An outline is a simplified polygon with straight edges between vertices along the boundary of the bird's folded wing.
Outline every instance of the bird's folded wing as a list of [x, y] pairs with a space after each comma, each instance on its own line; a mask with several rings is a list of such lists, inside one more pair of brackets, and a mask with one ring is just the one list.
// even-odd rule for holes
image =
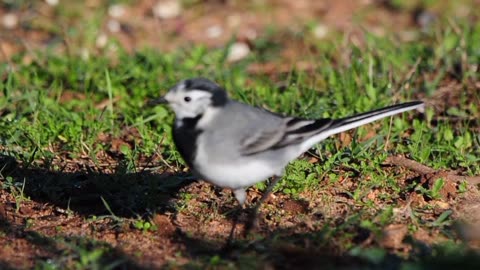
[[260, 130], [256, 133], [250, 134], [246, 139], [241, 142], [241, 151], [243, 155], [250, 155], [269, 150], [281, 148], [293, 144], [298, 144], [309, 137], [325, 130], [331, 125], [332, 121], [331, 119], [308, 120], [299, 118], [288, 117], [284, 119], [283, 124], [274, 129]]
[[255, 133], [249, 135], [241, 142], [241, 146], [240, 150], [243, 155], [250, 155], [270, 149], [273, 146], [278, 143], [281, 138], [281, 131], [273, 129], [274, 130], [260, 130]]

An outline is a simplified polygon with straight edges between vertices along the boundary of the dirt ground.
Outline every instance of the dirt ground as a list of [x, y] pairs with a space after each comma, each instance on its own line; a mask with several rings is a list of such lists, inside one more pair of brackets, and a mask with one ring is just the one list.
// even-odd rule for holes
[[[1, 268], [6, 269], [28, 269], [46, 258], [62, 258], [64, 265], [70, 265], [69, 260], [78, 260], [82, 250], [105, 248], [102, 259], [109, 263], [118, 261], [120, 269], [159, 269], [172, 262], [180, 266], [191, 259], [222, 252], [233, 222], [236, 204], [230, 191], [217, 188], [203, 181], [195, 182], [184, 180], [178, 175], [158, 174], [146, 172], [121, 176], [98, 172], [98, 166], [71, 160], [67, 156], [55, 161], [69, 168], [60, 174], [36, 169], [26, 169], [9, 158], [3, 156], [0, 163], [4, 169], [3, 174], [26, 179], [24, 194], [29, 200], [19, 201], [18, 192], [6, 189], [0, 190], [0, 227], [2, 234], [0, 238]], [[337, 267], [357, 267], [365, 263], [357, 257], [351, 257], [345, 254], [340, 242], [317, 248], [313, 247], [312, 231], [320, 231], [332, 221], [340, 226], [355, 212], [363, 208], [350, 197], [344, 195], [346, 190], [355, 190], [358, 183], [346, 179], [333, 186], [326, 184], [319, 190], [302, 192], [297, 200], [281, 194], [271, 195], [260, 212], [259, 224], [254, 235], [247, 238], [252, 244], [248, 249], [266, 256], [262, 268], [285, 268], [310, 267], [321, 264]], [[421, 229], [414, 234], [412, 240], [406, 240], [407, 229], [410, 223], [411, 207], [433, 206], [432, 210], [422, 213], [422, 220], [434, 221], [445, 209], [454, 209], [453, 214], [457, 219], [464, 220], [459, 233], [464, 234], [471, 247], [480, 247], [480, 239], [477, 228], [480, 214], [480, 193], [476, 187], [470, 187], [468, 191], [458, 196], [455, 172], [439, 172], [417, 163], [407, 164], [412, 161], [401, 157], [393, 157], [385, 163], [385, 170], [394, 170], [403, 186], [418, 182], [433, 185], [435, 179], [444, 178], [447, 182], [441, 191], [442, 198], [433, 200], [410, 190], [396, 201], [394, 223], [384, 227], [381, 239], [373, 233], [359, 227], [352, 228], [358, 236], [354, 243], [365, 247], [375, 243], [384, 248], [406, 254], [411, 253], [416, 246], [415, 241], [428, 245], [433, 245], [447, 240], [440, 231]], [[135, 226], [135, 219], [140, 216], [151, 221], [157, 230], [142, 230]], [[248, 193], [247, 205], [253, 205], [262, 194], [252, 187]], [[234, 252], [224, 256], [234, 261], [251, 260], [246, 254]], [[192, 196], [186, 205], [178, 206], [178, 192]], [[248, 219], [244, 213], [237, 228], [236, 238], [242, 239], [243, 224]], [[379, 198], [389, 190], [379, 189], [371, 190], [367, 198]], [[114, 160], [105, 159], [105, 171], [111, 170]], [[388, 202], [377, 200], [380, 209], [388, 206]], [[480, 183], [480, 177], [471, 177], [472, 184]], [[150, 196], [146, 194], [153, 188], [161, 189]], [[109, 211], [100, 200], [99, 196], [109, 203]], [[277, 235], [278, 239], [272, 243], [268, 235]], [[46, 192], [57, 192], [58, 196]], [[262, 237], [266, 237], [264, 241], [258, 241]]]
[[[0, 16], [13, 15], [13, 22], [7, 23], [3, 20], [3, 26], [0, 38], [0, 59], [7, 60], [15, 53], [37, 49], [52, 49], [60, 52], [69, 53], [91, 50], [92, 54], [104, 51], [107, 41], [112, 38], [118, 40], [120, 47], [132, 51], [146, 47], [157, 48], [161, 51], [178, 49], [191, 44], [203, 44], [209, 47], [221, 47], [231, 40], [232, 36], [238, 41], [248, 43], [265, 35], [271, 26], [293, 32], [303, 31], [306, 22], [317, 21], [313, 26], [314, 37], [322, 39], [332, 32], [347, 33], [348, 41], [356, 45], [361, 45], [365, 29], [378, 35], [384, 35], [394, 29], [402, 39], [409, 40], [409, 30], [425, 27], [434, 20], [438, 13], [434, 7], [427, 10], [416, 4], [407, 9], [398, 9], [390, 1], [374, 0], [350, 1], [346, 0], [332, 1], [290, 1], [286, 0], [238, 1], [194, 1], [169, 16], [155, 14], [157, 3], [174, 2], [178, 1], [141, 0], [129, 5], [110, 5], [107, 9], [102, 1], [90, 0], [84, 2], [72, 3], [67, 7], [70, 12], [58, 13], [53, 7], [42, 1], [29, 4], [0, 6]], [[63, 40], [70, 27], [82, 26], [85, 20], [99, 19], [98, 28], [95, 32], [95, 48], [85, 40], [92, 37], [81, 36], [71, 40]], [[464, 17], [473, 16], [469, 6], [454, 5], [453, 16]], [[292, 60], [298, 60], [299, 56], [295, 50], [286, 48], [283, 57]], [[438, 11], [449, 6], [448, 2], [438, 4]]]
[[[123, 269], [159, 269], [174, 260], [179, 266], [190, 258], [220, 250], [230, 230], [236, 204], [229, 190], [221, 190], [207, 183], [185, 181], [174, 175], [152, 173], [147, 170], [136, 174], [121, 176], [112, 175], [114, 168], [121, 166], [111, 154], [106, 153], [98, 159], [104, 166], [100, 168], [87, 158], [73, 160], [67, 155], [55, 158], [55, 162], [64, 169], [61, 174], [28, 167], [6, 157], [0, 157], [3, 176], [24, 177], [28, 181], [24, 193], [31, 199], [19, 202], [15, 188], [0, 190], [0, 269], [28, 269], [34, 267], [37, 261], [64, 255], [65, 265], [69, 265], [67, 260], [78, 260], [79, 248], [105, 247], [104, 259], [118, 262]], [[312, 19], [323, 22], [314, 26], [317, 38], [324, 38], [325, 33], [338, 31], [348, 33], [348, 42], [361, 44], [365, 28], [380, 35], [393, 28], [399, 29], [400, 38], [408, 39], [409, 29], [423, 27], [428, 23], [428, 16], [435, 16], [436, 11], [413, 8], [409, 11], [398, 12], [388, 1], [361, 0], [357, 1], [340, 0], [336, 1], [254, 1], [250, 4], [242, 4], [238, 1], [192, 1], [193, 5], [182, 9], [174, 18], [160, 19], [153, 10], [158, 1], [145, 0], [127, 6], [118, 14], [112, 11], [102, 21], [93, 52], [104, 52], [102, 38], [116, 38], [122, 48], [132, 51], [147, 46], [169, 51], [195, 42], [211, 47], [222, 47], [236, 34], [236, 41], [248, 44], [266, 32], [271, 24], [294, 31]], [[329, 264], [347, 266], [357, 262], [358, 258], [345, 256], [336, 242], [329, 247], [312, 248], [309, 231], [322, 229], [324, 219], [338, 217], [338, 221], [357, 210], [353, 202], [340, 191], [354, 189], [352, 181], [344, 181], [336, 189], [330, 186], [321, 191], [328, 195], [304, 193], [294, 200], [284, 195], [271, 196], [262, 211], [257, 234], [263, 235], [281, 232], [282, 237], [290, 237], [292, 243], [303, 243], [299, 245], [268, 244], [272, 250], [266, 257], [264, 268], [283, 268]], [[82, 20], [75, 20], [50, 30], [59, 21], [52, 21], [57, 15], [45, 1], [15, 10], [19, 20], [18, 25], [0, 32], [0, 61], [10, 61], [13, 54], [40, 49], [53, 49], [67, 54], [69, 40], [58, 38], [69, 24], [79, 24]], [[475, 224], [480, 222], [474, 218], [480, 216], [480, 196], [474, 187], [460, 197], [454, 194], [458, 187], [454, 172], [442, 172], [448, 183], [444, 188], [442, 200], [429, 200], [412, 192], [404, 197], [397, 224], [384, 228], [386, 237], [379, 240], [367, 232], [356, 241], [365, 246], [380, 240], [380, 246], [408, 253], [413, 246], [403, 242], [407, 226], [402, 216], [408, 215], [410, 205], [430, 203], [437, 206], [431, 212], [432, 220], [438, 216], [437, 210], [456, 206], [453, 214]], [[386, 170], [396, 170], [405, 186], [411, 181], [424, 181], [427, 186], [442, 173], [414, 164], [403, 164], [401, 159], [385, 165]], [[413, 240], [431, 244], [442, 240], [433, 232], [420, 230]], [[282, 60], [288, 63], [295, 62], [301, 57], [296, 52], [297, 44], [284, 48]], [[461, 228], [474, 247], [480, 245], [480, 235], [474, 226]], [[143, 230], [136, 227], [134, 221], [138, 216], [151, 218], [157, 230]], [[178, 191], [193, 195], [184, 211], [176, 212]], [[257, 72], [274, 73], [282, 69], [282, 65], [266, 65], [249, 67]], [[261, 196], [260, 192], [253, 188], [248, 191], [248, 201], [251, 205]], [[252, 250], [261, 252], [267, 244], [252, 240]], [[99, 0], [85, 1], [91, 11], [100, 6]], [[461, 7], [452, 12], [469, 17], [469, 9]], [[326, 210], [322, 198], [336, 199]], [[36, 28], [22, 27], [22, 22], [35, 21]], [[135, 131], [126, 131], [123, 141], [130, 140]], [[0, 4], [0, 16], [12, 12]], [[99, 195], [109, 203], [110, 211], [98, 199]], [[236, 260], [249, 259], [236, 254], [230, 254]], [[147, 194], [152, 187], [156, 189], [154, 197]], [[89, 11], [76, 16], [88, 19]], [[162, 161], [149, 159], [148, 164]], [[131, 183], [136, 183], [137, 187], [133, 189]]]

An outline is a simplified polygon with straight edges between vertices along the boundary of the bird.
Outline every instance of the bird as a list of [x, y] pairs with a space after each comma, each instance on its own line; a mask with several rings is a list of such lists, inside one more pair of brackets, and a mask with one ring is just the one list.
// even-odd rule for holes
[[231, 189], [240, 207], [245, 204], [247, 196], [246, 189], [255, 184], [272, 178], [266, 190], [253, 211], [255, 217], [259, 207], [269, 195], [275, 185], [281, 178], [287, 165], [317, 144], [330, 136], [355, 128], [380, 119], [415, 109], [423, 111], [425, 104], [421, 101], [411, 101], [339, 119], [324, 118], [318, 119], [308, 119], [292, 116], [286, 116], [230, 99], [225, 88], [208, 79], [200, 77], [181, 80], [176, 84], [163, 96], [150, 100], [149, 105], [169, 104], [175, 115], [172, 131], [173, 140], [179, 153], [195, 175], [219, 187]]

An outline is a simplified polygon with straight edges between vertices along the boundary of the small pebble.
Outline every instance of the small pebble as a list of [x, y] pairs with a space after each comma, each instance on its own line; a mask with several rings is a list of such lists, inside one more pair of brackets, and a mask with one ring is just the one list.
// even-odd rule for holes
[[121, 30], [121, 26], [119, 21], [113, 19], [109, 19], [107, 23], [107, 29], [112, 33], [116, 33], [120, 31]]
[[321, 39], [325, 38], [327, 36], [328, 32], [328, 27], [326, 25], [322, 24], [317, 24], [313, 30], [313, 34], [316, 38]]
[[218, 25], [215, 25], [208, 28], [207, 27], [206, 34], [208, 38], [217, 38], [221, 36], [223, 32], [223, 31], [222, 27]]
[[97, 36], [96, 41], [96, 47], [99, 48], [104, 48], [107, 44], [108, 40], [108, 36], [104, 33], [101, 33]]
[[240, 60], [246, 57], [250, 53], [250, 49], [248, 45], [245, 43], [241, 42], [237, 42], [233, 44], [232, 44], [229, 50], [227, 57], [227, 61], [230, 62], [235, 62]]
[[18, 17], [16, 14], [10, 13], [8, 13], [4, 15], [2, 19], [2, 25], [7, 29], [11, 29], [15, 28], [18, 24]]
[[108, 9], [108, 13], [110, 17], [115, 18], [117, 19], [121, 17], [126, 13], [126, 9], [124, 5], [120, 4], [113, 4], [115, 5], [111, 5]]
[[51, 6], [57, 6], [59, 4], [59, 0], [45, 0], [46, 3]]
[[164, 1], [159, 1], [153, 8], [153, 13], [155, 17], [162, 19], [171, 19], [179, 16], [182, 10], [181, 3], [177, 0], [166, 0]]

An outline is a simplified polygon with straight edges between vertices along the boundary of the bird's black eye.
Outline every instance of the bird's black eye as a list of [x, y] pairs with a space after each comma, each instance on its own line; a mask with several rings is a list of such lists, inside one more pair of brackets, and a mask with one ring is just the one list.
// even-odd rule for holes
[[184, 98], [185, 103], [186, 102], [190, 102], [191, 101], [191, 97], [187, 96], [185, 97]]

